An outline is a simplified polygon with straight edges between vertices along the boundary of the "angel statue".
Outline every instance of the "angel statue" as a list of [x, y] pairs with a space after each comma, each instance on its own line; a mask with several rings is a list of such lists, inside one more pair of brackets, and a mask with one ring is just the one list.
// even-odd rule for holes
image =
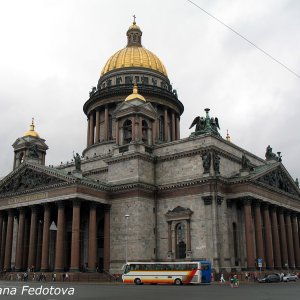
[[195, 132], [191, 134], [193, 135], [191, 136], [195, 136], [203, 134], [210, 133], [220, 136], [218, 129], [220, 129], [218, 118], [210, 118], [209, 113], [210, 109], [208, 108], [205, 109], [206, 115], [205, 119], [204, 117], [197, 116], [193, 121], [189, 129], [196, 125]]

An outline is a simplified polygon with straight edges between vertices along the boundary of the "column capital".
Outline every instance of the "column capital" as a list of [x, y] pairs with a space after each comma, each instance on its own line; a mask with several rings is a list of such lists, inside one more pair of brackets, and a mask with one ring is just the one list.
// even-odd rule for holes
[[284, 210], [284, 215], [287, 216], [291, 216], [292, 212], [291, 210], [287, 209]]
[[29, 207], [32, 213], [37, 213], [39, 211], [39, 207], [36, 205], [32, 206]]
[[278, 205], [272, 204], [270, 206], [270, 211], [273, 212], [277, 212], [277, 211], [279, 207]]
[[42, 205], [44, 209], [49, 208], [50, 208], [50, 203], [43, 203]]
[[205, 205], [211, 205], [212, 203], [213, 198], [210, 194], [210, 196], [202, 196], [202, 200], [203, 200]]
[[81, 206], [81, 202], [83, 202], [79, 199], [76, 199], [72, 200], [73, 207], [78, 207], [79, 206], [80, 207]]
[[23, 214], [26, 210], [26, 207], [18, 207], [17, 209], [20, 214], [22, 212]]
[[15, 210], [13, 209], [9, 209], [8, 212], [8, 216], [14, 216], [15, 214]]
[[104, 212], [110, 212], [111, 208], [111, 206], [109, 205], [105, 205], [104, 208]]
[[291, 211], [291, 217], [293, 218], [297, 218], [298, 212], [294, 211]]
[[277, 209], [279, 214], [284, 214], [286, 209], [283, 207], [278, 207], [278, 209]]
[[266, 202], [263, 202], [261, 206], [263, 210], [268, 210], [270, 207], [270, 203]]
[[224, 197], [217, 195], [216, 197], [216, 201], [218, 205], [221, 205], [223, 201]]
[[256, 207], [261, 207], [263, 202], [263, 201], [259, 199], [255, 199], [253, 202], [253, 206]]
[[95, 202], [89, 202], [89, 208], [91, 209], [95, 209], [97, 207], [97, 203]]
[[56, 206], [59, 208], [64, 208], [65, 206], [65, 202], [63, 201], [57, 201], [59, 202], [55, 202]]
[[253, 197], [249, 196], [246, 196], [239, 198], [243, 205], [246, 206], [246, 205], [249, 206], [253, 203], [254, 199]]

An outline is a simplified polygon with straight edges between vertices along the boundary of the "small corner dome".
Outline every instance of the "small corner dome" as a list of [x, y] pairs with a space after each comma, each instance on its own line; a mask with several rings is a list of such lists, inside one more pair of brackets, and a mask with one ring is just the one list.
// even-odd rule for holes
[[136, 84], [134, 84], [133, 91], [133, 93], [126, 97], [125, 101], [128, 102], [128, 101], [137, 100], [144, 102], [146, 102], [146, 100], [142, 95], [138, 93], [138, 88]]
[[35, 131], [34, 119], [32, 117], [32, 122], [30, 126], [28, 131], [26, 133], [25, 131], [24, 137], [28, 137], [27, 136], [39, 138], [39, 134]]

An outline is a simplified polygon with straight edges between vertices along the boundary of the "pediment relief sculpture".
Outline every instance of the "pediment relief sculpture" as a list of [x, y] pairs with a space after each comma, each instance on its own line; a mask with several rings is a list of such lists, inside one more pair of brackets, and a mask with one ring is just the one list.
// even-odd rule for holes
[[12, 178], [5, 182], [0, 186], [0, 194], [4, 194], [10, 192], [16, 192], [33, 189], [37, 187], [46, 186], [64, 182], [64, 181], [58, 178], [51, 176], [47, 175], [47, 174], [30, 169], [25, 169], [24, 171], [17, 174]]
[[258, 178], [257, 181], [261, 182], [291, 194], [298, 195], [293, 185], [288, 178], [284, 172], [280, 169], [276, 169]]

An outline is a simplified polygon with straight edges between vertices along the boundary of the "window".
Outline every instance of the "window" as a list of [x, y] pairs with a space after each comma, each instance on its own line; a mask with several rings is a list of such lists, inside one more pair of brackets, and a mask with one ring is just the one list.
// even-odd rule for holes
[[132, 122], [131, 120], [127, 120], [124, 122], [123, 129], [123, 139], [125, 144], [130, 143], [132, 140]]
[[20, 152], [19, 163], [20, 164], [24, 162], [24, 152], [22, 152], [21, 154]]
[[148, 124], [144, 119], [142, 122], [142, 141], [145, 143], [149, 142], [148, 141]]
[[164, 141], [164, 118], [162, 115], [159, 119], [159, 134], [158, 138], [160, 141]]
[[110, 113], [108, 123], [108, 140], [112, 140], [113, 139], [112, 132], [112, 116]]
[[186, 256], [186, 251], [185, 234], [185, 227], [184, 223], [178, 223], [176, 227], [176, 258], [180, 258], [178, 259], [185, 258]]

